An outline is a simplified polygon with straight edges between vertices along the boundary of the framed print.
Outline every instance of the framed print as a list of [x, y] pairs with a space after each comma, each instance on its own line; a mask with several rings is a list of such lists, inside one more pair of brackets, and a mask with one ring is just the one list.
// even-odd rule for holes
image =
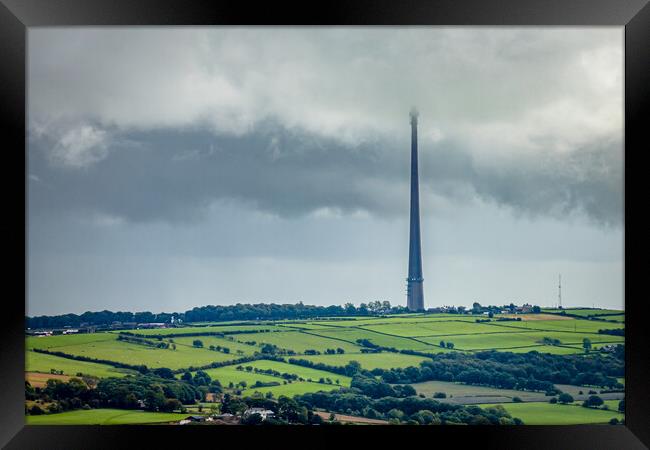
[[646, 448], [648, 442], [647, 335], [640, 284], [632, 269], [641, 264], [640, 221], [633, 219], [641, 139], [648, 108], [648, 6], [646, 1], [608, 2], [352, 2], [315, 5], [310, 13], [281, 2], [253, 7], [232, 2], [191, 2], [1, 1], [2, 92], [12, 193], [15, 253], [24, 264], [9, 264], [16, 295], [9, 296], [3, 330], [3, 444], [8, 448], [128, 448], [146, 445], [251, 445], [330, 446], [353, 440], [399, 444], [405, 439], [496, 448]]

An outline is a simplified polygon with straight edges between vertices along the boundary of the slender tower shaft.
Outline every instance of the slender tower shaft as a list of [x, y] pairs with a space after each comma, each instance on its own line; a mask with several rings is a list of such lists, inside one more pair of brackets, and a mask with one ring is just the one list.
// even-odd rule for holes
[[410, 311], [424, 311], [423, 279], [422, 272], [421, 246], [420, 223], [419, 198], [418, 159], [417, 134], [418, 112], [414, 107], [410, 113], [411, 135], [411, 183], [410, 206], [410, 233], [409, 256], [409, 265], [407, 283], [407, 306]]

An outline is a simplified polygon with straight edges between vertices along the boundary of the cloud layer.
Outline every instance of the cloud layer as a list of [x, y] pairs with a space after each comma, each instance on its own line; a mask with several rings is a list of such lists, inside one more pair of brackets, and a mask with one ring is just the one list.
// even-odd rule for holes
[[132, 221], [196, 219], [215, 199], [234, 199], [264, 211], [285, 216], [320, 213], [395, 215], [403, 213], [408, 180], [408, 109], [416, 103], [421, 112], [420, 138], [423, 201], [440, 214], [447, 205], [485, 201], [507, 206], [517, 214], [560, 217], [578, 213], [599, 224], [618, 225], [622, 222], [622, 29], [506, 28], [255, 28], [225, 28], [101, 29], [34, 29], [29, 32], [29, 107], [32, 174], [57, 186], [44, 194], [43, 203], [87, 210]]

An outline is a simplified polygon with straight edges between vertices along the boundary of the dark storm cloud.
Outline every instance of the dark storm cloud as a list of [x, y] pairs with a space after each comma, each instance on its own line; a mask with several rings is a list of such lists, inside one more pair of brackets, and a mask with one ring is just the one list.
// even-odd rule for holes
[[622, 33], [616, 29], [419, 28], [287, 29], [217, 28], [188, 29], [37, 29], [30, 32], [29, 72], [30, 158], [35, 211], [76, 209], [102, 215], [107, 220], [189, 222], [199, 220], [213, 200], [232, 199], [272, 214], [291, 216], [320, 212], [339, 214], [362, 212], [387, 216], [404, 213], [408, 191], [408, 110], [415, 102], [421, 110], [420, 133], [422, 196], [437, 214], [447, 204], [471, 202], [478, 199], [511, 208], [515, 214], [558, 217], [579, 212], [598, 224], [618, 225], [622, 220]]
[[[52, 166], [47, 156], [50, 143], [40, 140], [31, 141], [30, 172], [38, 178], [31, 181], [32, 210], [38, 213], [76, 210], [137, 222], [157, 221], [188, 222], [200, 220], [212, 202], [225, 199], [240, 201], [252, 208], [286, 217], [304, 215], [325, 209], [335, 213], [365, 212], [381, 216], [403, 215], [406, 208], [409, 169], [408, 141], [404, 139], [363, 144], [351, 147], [333, 139], [288, 132], [278, 125], [267, 124], [256, 132], [242, 137], [215, 137], [212, 133], [199, 131], [177, 132], [163, 131], [114, 136], [103, 160], [79, 170]], [[621, 162], [615, 150], [621, 143], [608, 142], [579, 149], [567, 157], [521, 158], [506, 165], [495, 166], [479, 162], [458, 144], [444, 141], [420, 146], [423, 202], [432, 196], [463, 203], [478, 198], [508, 207], [521, 214], [559, 217], [576, 212], [583, 213], [599, 224], [619, 224], [622, 216], [622, 179]], [[428, 210], [437, 214], [435, 201]]]

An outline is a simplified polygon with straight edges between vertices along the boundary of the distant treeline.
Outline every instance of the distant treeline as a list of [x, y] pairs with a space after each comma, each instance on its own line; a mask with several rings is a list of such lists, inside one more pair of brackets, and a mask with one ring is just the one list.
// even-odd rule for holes
[[80, 315], [74, 314], [68, 314], [53, 316], [46, 316], [26, 317], [26, 328], [34, 329], [49, 328], [62, 328], [66, 326], [77, 327], [87, 324], [93, 326], [109, 325], [115, 322], [124, 322], [149, 323], [155, 322], [170, 323], [172, 316], [185, 322], [200, 322], [256, 320], [311, 319], [322, 317], [351, 316], [364, 316], [382, 314], [397, 314], [409, 311], [403, 306], [391, 306], [388, 301], [374, 301], [367, 304], [363, 303], [357, 307], [352, 304], [324, 306], [306, 305], [301, 302], [296, 304], [243, 304], [196, 307], [183, 313], [120, 312], [103, 311], [97, 312], [86, 312]]

